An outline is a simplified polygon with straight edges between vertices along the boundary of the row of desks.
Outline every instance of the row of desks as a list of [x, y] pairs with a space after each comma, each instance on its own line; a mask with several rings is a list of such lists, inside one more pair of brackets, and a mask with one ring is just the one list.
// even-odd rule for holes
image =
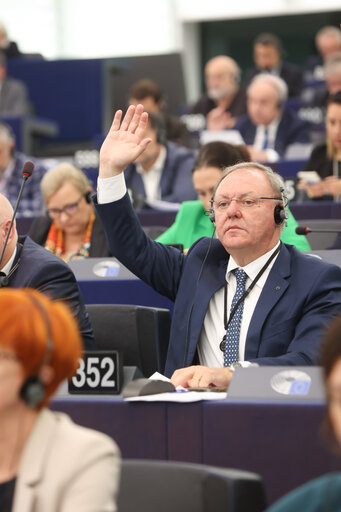
[[76, 398], [55, 398], [52, 404], [53, 409], [66, 412], [78, 423], [101, 431], [114, 438], [118, 444], [124, 458], [139, 458], [193, 462], [252, 471], [261, 475], [264, 481], [268, 502], [271, 503], [287, 492], [311, 479], [331, 471], [341, 470], [341, 460], [330, 449], [322, 428], [325, 407], [323, 403], [232, 401], [227, 400], [213, 401], [206, 401], [184, 404], [162, 402], [148, 403], [126, 402], [120, 398]]

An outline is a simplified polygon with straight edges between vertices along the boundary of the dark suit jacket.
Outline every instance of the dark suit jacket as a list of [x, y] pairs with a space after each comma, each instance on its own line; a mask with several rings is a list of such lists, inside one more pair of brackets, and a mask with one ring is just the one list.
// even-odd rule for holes
[[[105, 233], [100, 219], [96, 216], [93, 226], [90, 246], [89, 257], [106, 257], [111, 256], [106, 239]], [[52, 221], [47, 215], [43, 215], [34, 220], [29, 230], [28, 234], [33, 241], [40, 245], [44, 246], [46, 241], [47, 237]]]
[[[296, 143], [310, 143], [310, 136], [311, 124], [307, 121], [300, 119], [295, 112], [287, 108], [284, 108], [280, 122], [278, 126], [275, 142], [275, 149], [281, 157], [283, 156], [289, 145]], [[247, 145], [253, 145], [256, 133], [256, 125], [251, 121], [250, 116], [246, 115], [237, 119], [235, 129], [239, 131]]]
[[35, 243], [30, 238], [26, 237], [19, 237], [18, 249], [14, 264], [14, 266], [20, 257], [19, 267], [9, 278], [8, 286], [14, 288], [34, 288], [55, 300], [59, 299], [65, 301], [69, 306], [78, 322], [83, 340], [85, 349], [91, 349], [95, 348], [94, 338], [87, 311], [86, 311], [81, 293], [73, 273], [67, 264], [47, 250]]
[[[192, 172], [195, 156], [192, 150], [171, 142], [166, 142], [166, 148], [167, 154], [162, 172], [160, 184], [161, 190], [161, 200], [178, 203], [187, 200], [196, 199], [196, 193], [193, 186], [192, 179]], [[127, 187], [132, 190], [135, 194], [146, 197], [143, 181], [141, 175], [137, 172], [135, 164], [130, 164], [124, 171]]]
[[[287, 62], [283, 62], [281, 66], [280, 72], [280, 76], [286, 83], [288, 87], [288, 93], [289, 97], [299, 97], [302, 91], [304, 82], [303, 79], [303, 71], [297, 66], [293, 64]], [[253, 67], [245, 72], [244, 85], [247, 88], [250, 83], [255, 76], [265, 71], [263, 71], [255, 67]]]
[[28, 91], [26, 85], [21, 81], [6, 76], [2, 83], [0, 94], [0, 116], [23, 116], [32, 114], [32, 109], [28, 97]]
[[[209, 112], [213, 109], [217, 107], [217, 104], [205, 94], [200, 97], [198, 101], [192, 105], [188, 107], [187, 114], [201, 114], [206, 117]], [[244, 89], [240, 89], [237, 93], [230, 106], [225, 111], [230, 112], [233, 117], [237, 117], [246, 113], [246, 95]]]
[[327, 147], [326, 143], [314, 147], [310, 156], [308, 160], [305, 164], [302, 170], [305, 171], [310, 171], [315, 170], [319, 175], [323, 179], [329, 176], [333, 176], [333, 162], [327, 155]]
[[[132, 208], [129, 198], [127, 193], [121, 200], [112, 203], [95, 205], [107, 234], [109, 242], [115, 248], [115, 256], [130, 270], [162, 294], [175, 301], [165, 374], [170, 376], [174, 370], [192, 364], [210, 299], [224, 284], [229, 255], [217, 239], [201, 238], [191, 248], [186, 256], [176, 249], [154, 242], [145, 235]], [[341, 310], [341, 268], [297, 251], [292, 245], [283, 245], [264, 287], [251, 320], [246, 339], [245, 359], [264, 365], [317, 365], [323, 329], [328, 325], [332, 317]]]

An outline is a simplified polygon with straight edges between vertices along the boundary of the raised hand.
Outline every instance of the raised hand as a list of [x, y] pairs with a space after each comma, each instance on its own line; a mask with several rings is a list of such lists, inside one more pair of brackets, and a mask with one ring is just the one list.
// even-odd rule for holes
[[112, 125], [102, 145], [100, 152], [100, 161], [99, 178], [107, 178], [121, 173], [125, 167], [135, 160], [144, 150], [151, 141], [151, 138], [143, 138], [148, 121], [148, 114], [143, 110], [143, 106], [139, 104], [136, 106], [130, 105], [123, 119], [121, 110], [116, 111]]

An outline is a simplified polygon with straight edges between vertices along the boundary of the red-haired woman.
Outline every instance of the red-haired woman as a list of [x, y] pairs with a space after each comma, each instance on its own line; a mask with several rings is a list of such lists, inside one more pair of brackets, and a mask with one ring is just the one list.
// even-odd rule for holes
[[120, 468], [120, 455], [116, 444], [108, 437], [98, 432], [75, 425], [65, 414], [51, 412], [46, 406], [61, 382], [75, 374], [82, 347], [77, 325], [67, 306], [60, 302], [53, 302], [35, 290], [25, 289], [1, 289], [0, 294], [0, 404], [0, 510], [18, 512], [115, 511]]

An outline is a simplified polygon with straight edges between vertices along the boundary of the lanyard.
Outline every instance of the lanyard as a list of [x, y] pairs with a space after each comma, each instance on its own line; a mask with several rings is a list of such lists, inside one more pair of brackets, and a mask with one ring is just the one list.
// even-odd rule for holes
[[224, 321], [225, 333], [222, 340], [220, 344], [220, 350], [224, 352], [225, 348], [226, 333], [228, 326], [241, 303], [245, 300], [260, 278], [271, 262], [279, 252], [281, 248], [282, 243], [281, 242], [277, 248], [271, 255], [261, 269], [255, 278], [250, 285], [245, 291], [241, 298], [236, 303], [230, 314], [229, 320], [227, 322], [227, 283], [225, 280], [224, 291]]

